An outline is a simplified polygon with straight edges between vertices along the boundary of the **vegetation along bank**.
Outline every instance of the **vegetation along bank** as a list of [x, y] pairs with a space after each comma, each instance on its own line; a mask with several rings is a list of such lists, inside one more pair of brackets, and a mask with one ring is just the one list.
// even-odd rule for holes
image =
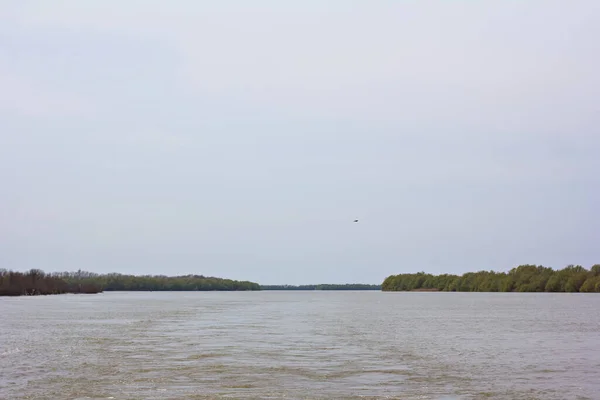
[[0, 296], [40, 295], [72, 293], [99, 293], [105, 291], [237, 291], [260, 290], [258, 283], [195, 275], [176, 276], [172, 277], [158, 275], [147, 275], [141, 276], [112, 273], [108, 274], [99, 274], [83, 271], [46, 274], [42, 270], [33, 269], [25, 273], [4, 270], [0, 270]]
[[423, 291], [427, 290], [475, 292], [600, 292], [600, 264], [595, 264], [589, 270], [581, 266], [570, 265], [560, 270], [555, 270], [547, 267], [531, 265], [522, 265], [507, 272], [482, 271], [455, 275], [447, 274], [437, 275], [423, 273], [391, 275], [385, 279], [382, 285], [382, 291]]

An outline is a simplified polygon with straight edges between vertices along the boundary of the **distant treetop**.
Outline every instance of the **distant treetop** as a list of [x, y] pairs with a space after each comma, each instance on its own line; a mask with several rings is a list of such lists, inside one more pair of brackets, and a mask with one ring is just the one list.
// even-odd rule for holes
[[382, 291], [407, 291], [428, 289], [432, 290], [447, 291], [496, 292], [600, 292], [600, 264], [596, 264], [588, 270], [581, 266], [570, 265], [561, 270], [555, 270], [542, 266], [524, 265], [511, 269], [508, 273], [489, 271], [466, 273], [461, 276], [448, 274], [436, 275], [423, 273], [391, 275], [385, 279], [382, 285]]

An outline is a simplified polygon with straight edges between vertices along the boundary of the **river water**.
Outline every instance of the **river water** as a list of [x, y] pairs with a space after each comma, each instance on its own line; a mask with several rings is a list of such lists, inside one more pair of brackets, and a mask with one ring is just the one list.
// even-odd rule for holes
[[359, 399], [600, 399], [600, 295], [570, 294], [311, 292], [122, 292], [93, 295], [65, 295], [38, 297], [0, 298], [0, 399]]

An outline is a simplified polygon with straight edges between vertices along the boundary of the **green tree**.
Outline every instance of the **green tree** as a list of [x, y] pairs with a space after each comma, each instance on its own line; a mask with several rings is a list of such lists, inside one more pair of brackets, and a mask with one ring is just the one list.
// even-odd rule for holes
[[466, 273], [461, 276], [444, 274], [436, 276], [422, 272], [414, 274], [404, 274], [392, 275], [386, 278], [381, 286], [383, 291], [396, 291], [413, 290], [434, 288], [445, 291], [455, 291], [512, 292], [516, 291], [521, 292], [600, 292], [600, 264], [593, 265], [589, 271], [579, 265], [570, 265], [561, 270], [556, 271], [551, 268], [527, 264], [512, 269], [507, 273], [500, 273], [493, 271], [482, 271]]

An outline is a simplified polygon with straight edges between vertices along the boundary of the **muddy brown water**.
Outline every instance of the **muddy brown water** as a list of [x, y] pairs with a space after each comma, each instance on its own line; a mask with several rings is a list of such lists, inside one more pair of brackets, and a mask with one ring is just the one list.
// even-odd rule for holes
[[67, 295], [38, 297], [0, 298], [0, 399], [411, 399], [600, 399], [600, 295], [580, 294], [404, 293], [360, 292], [120, 292], [95, 295]]

